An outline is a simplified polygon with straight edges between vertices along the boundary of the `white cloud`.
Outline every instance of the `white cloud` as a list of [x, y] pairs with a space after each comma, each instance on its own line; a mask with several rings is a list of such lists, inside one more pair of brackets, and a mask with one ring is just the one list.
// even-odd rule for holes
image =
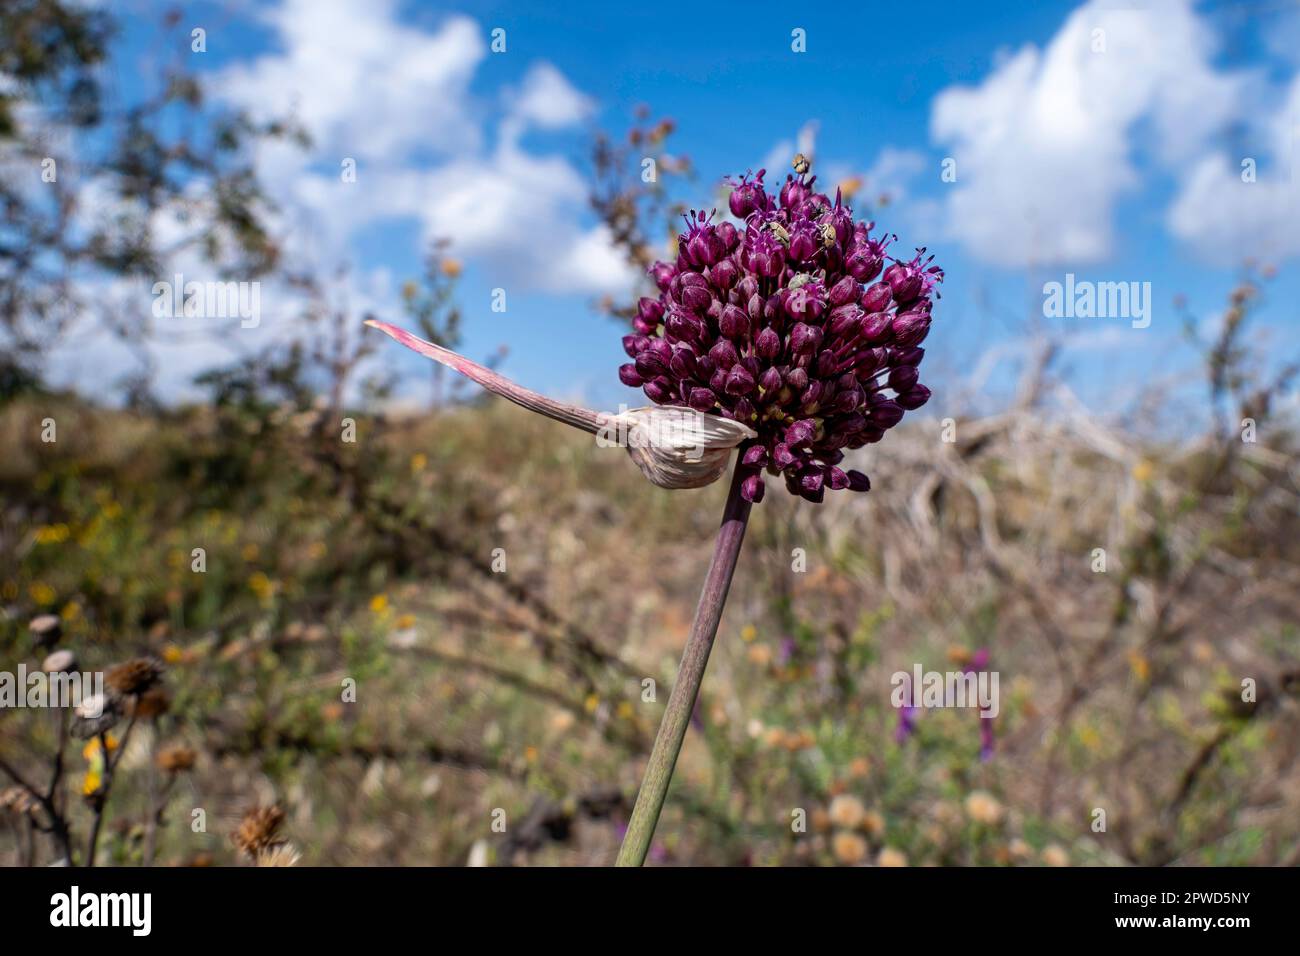
[[957, 182], [947, 187], [943, 218], [952, 236], [978, 258], [1001, 265], [1024, 266], [1097, 261], [1112, 251], [1114, 213], [1119, 200], [1140, 183], [1134, 156], [1139, 131], [1152, 133], [1151, 160], [1166, 165], [1187, 161], [1235, 117], [1244, 79], [1212, 67], [1213, 35], [1184, 0], [1166, 0], [1141, 9], [1122, 9], [1094, 0], [1075, 11], [1043, 50], [1031, 45], [1005, 57], [989, 77], [976, 87], [952, 87], [939, 94], [933, 105], [931, 129], [934, 139], [957, 163]]
[[[549, 62], [533, 63], [518, 87], [502, 89], [498, 111], [472, 99], [468, 89], [487, 53], [483, 29], [468, 17], [450, 16], [434, 33], [400, 22], [394, 0], [287, 0], [262, 17], [276, 35], [275, 51], [223, 71], [213, 86], [225, 100], [265, 116], [293, 109], [314, 140], [310, 155], [282, 143], [267, 145], [258, 157], [260, 171], [284, 209], [290, 252], [326, 260], [347, 258], [350, 241], [363, 229], [378, 223], [416, 221], [424, 238], [448, 237], [455, 255], [480, 262], [497, 285], [581, 294], [612, 292], [628, 289], [635, 279], [601, 227], [586, 224], [586, 185], [579, 171], [564, 157], [530, 152], [520, 142], [528, 128], [557, 131], [573, 128], [592, 113], [594, 103]], [[338, 165], [345, 156], [357, 159], [356, 183], [341, 182]]]
[[510, 107], [512, 114], [543, 129], [557, 129], [574, 125], [589, 116], [594, 106], [592, 100], [574, 88], [557, 68], [545, 62], [534, 65], [526, 76], [522, 87], [516, 94]]
[[[1168, 212], [1167, 227], [1173, 235], [1191, 244], [1204, 259], [1228, 267], [1252, 256], [1275, 261], [1300, 254], [1300, 136], [1300, 76], [1296, 76], [1284, 101], [1258, 135], [1264, 155], [1243, 157], [1222, 152], [1206, 156], [1194, 165]], [[1247, 157], [1254, 162], [1254, 181], [1244, 181], [1242, 163]]]
[[891, 147], [886, 147], [881, 150], [872, 166], [867, 170], [863, 177], [865, 188], [872, 197], [887, 195], [892, 205], [903, 202], [908, 195], [911, 182], [922, 172], [926, 164], [925, 156], [921, 152]]
[[[258, 15], [271, 34], [270, 52], [228, 65], [210, 77], [209, 89], [219, 100], [263, 118], [294, 115], [313, 138], [309, 150], [284, 142], [262, 142], [255, 157], [259, 176], [278, 210], [270, 224], [292, 268], [315, 266], [324, 277], [351, 260], [358, 233], [378, 225], [416, 223], [423, 239], [450, 237], [453, 254], [476, 265], [494, 286], [580, 295], [627, 290], [636, 278], [602, 226], [586, 223], [586, 181], [565, 157], [529, 151], [521, 142], [530, 128], [561, 133], [589, 117], [595, 104], [548, 62], [533, 63], [519, 84], [479, 100], [469, 90], [487, 53], [484, 29], [468, 17], [450, 16], [431, 30], [402, 22], [396, 0], [285, 0]], [[260, 283], [260, 325], [241, 329], [239, 319], [157, 318], [146, 345], [156, 369], [155, 386], [166, 397], [198, 397], [190, 382], [196, 374], [302, 332], [302, 291], [273, 277]], [[138, 352], [96, 325], [51, 356], [52, 379], [105, 395], [123, 374], [138, 369]], [[355, 312], [398, 313], [400, 278], [381, 266], [367, 270], [353, 268], [331, 288]], [[101, 303], [115, 303], [120, 315], [149, 316], [153, 300], [149, 283], [112, 280], [95, 293]], [[218, 279], [211, 265], [188, 247], [164, 263], [160, 281], [181, 272], [187, 282]], [[164, 213], [153, 224], [162, 245], [185, 246], [186, 225]], [[342, 159], [356, 159], [356, 182], [341, 180]], [[106, 208], [88, 195], [86, 209]]]
[[395, 0], [285, 0], [261, 13], [262, 22], [274, 32], [283, 50], [226, 68], [213, 88], [219, 96], [267, 115], [282, 115], [293, 109], [322, 153], [393, 160], [416, 148], [450, 151], [477, 147], [480, 131], [469, 112], [468, 86], [487, 50], [482, 31], [474, 21], [460, 16], [449, 18], [435, 34], [399, 24]]

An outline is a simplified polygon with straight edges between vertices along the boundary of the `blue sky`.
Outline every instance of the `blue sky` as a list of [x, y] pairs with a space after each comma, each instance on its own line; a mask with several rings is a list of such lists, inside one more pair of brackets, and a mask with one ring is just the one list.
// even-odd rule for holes
[[[354, 300], [394, 319], [400, 282], [417, 274], [426, 236], [448, 234], [463, 260], [464, 352], [477, 358], [509, 345], [504, 372], [529, 386], [607, 406], [643, 402], [617, 382], [620, 329], [590, 306], [597, 294], [630, 288], [629, 278], [584, 206], [590, 131], [599, 127], [621, 133], [637, 103], [676, 120], [675, 148], [691, 155], [698, 177], [681, 192], [686, 201], [712, 202], [719, 179], [780, 157], [779, 176], [797, 143], [813, 144], [814, 169], [832, 181], [857, 174], [897, 200], [876, 217], [907, 249], [926, 244], [948, 271], [927, 360], [936, 413], [1006, 396], [1032, 322], [1062, 339], [1069, 386], [1096, 412], [1118, 412], [1142, 382], [1167, 379], [1183, 394], [1196, 395], [1193, 353], [1183, 345], [1173, 298], [1183, 294], [1207, 320], [1216, 315], [1246, 255], [1278, 267], [1259, 323], [1278, 362], [1297, 351], [1297, 198], [1290, 166], [1300, 174], [1300, 15], [1293, 4], [1148, 2], [862, 4], [847, 10], [812, 4], [395, 3], [388, 0], [190, 4], [182, 20], [206, 28], [208, 50], [196, 64], [225, 103], [258, 111], [294, 108], [317, 141], [307, 156], [274, 149], [261, 158], [292, 252], [325, 268], [350, 263]], [[1082, 279], [1151, 283], [1151, 327], [1136, 329], [1125, 318], [1055, 319], [1042, 317], [1043, 285], [1070, 272]], [[146, 64], [169, 57], [152, 25], [164, 7], [136, 0], [120, 43], [121, 63]], [[256, 335], [287, 333], [291, 309], [266, 289], [270, 317]], [[412, 396], [426, 385], [421, 361], [390, 348], [380, 354], [410, 372]], [[358, 183], [339, 183], [339, 161], [357, 158]], [[1242, 183], [1239, 166], [1247, 156], [1258, 166], [1256, 182]], [[488, 50], [491, 29], [506, 30], [506, 53]], [[507, 313], [488, 308], [496, 286], [507, 289]], [[795, 28], [806, 30], [806, 53], [790, 49]], [[945, 157], [956, 160], [956, 182], [940, 178]], [[117, 78], [129, 98], [134, 69]], [[166, 363], [179, 376], [195, 363]]]

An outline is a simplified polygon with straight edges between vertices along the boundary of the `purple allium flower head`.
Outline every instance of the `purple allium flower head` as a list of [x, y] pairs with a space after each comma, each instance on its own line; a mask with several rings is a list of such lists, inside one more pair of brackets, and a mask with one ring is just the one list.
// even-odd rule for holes
[[762, 170], [732, 182], [729, 211], [744, 227], [716, 221], [716, 212], [690, 211], [674, 263], [658, 262], [649, 270], [661, 293], [657, 299], [642, 298], [624, 347], [632, 361], [618, 369], [621, 382], [642, 389], [657, 404], [686, 406], [741, 422], [758, 433], [750, 448], [762, 448], [762, 455], [742, 455], [742, 494], [752, 502], [764, 497], [764, 474], [783, 477], [789, 492], [819, 503], [828, 489], [869, 490], [868, 476], [839, 467], [844, 451], [878, 441], [910, 411], [924, 405], [931, 393], [918, 379], [933, 303], [943, 272], [921, 248], [910, 261], [890, 256], [891, 234], [873, 234], [875, 223], [856, 221], [838, 193], [833, 202], [804, 171], [786, 178], [775, 196], [768, 193]]

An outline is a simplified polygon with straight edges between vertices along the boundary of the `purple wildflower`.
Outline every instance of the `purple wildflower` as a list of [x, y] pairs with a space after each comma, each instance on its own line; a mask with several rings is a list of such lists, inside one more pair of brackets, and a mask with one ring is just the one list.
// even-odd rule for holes
[[[983, 762], [990, 760], [994, 754], [995, 740], [993, 723], [994, 717], [979, 715], [981, 745], [979, 755], [979, 759]], [[978, 673], [987, 669], [991, 655], [987, 648], [981, 648], [974, 652], [968, 665], [963, 669], [965, 673]]]
[[915, 731], [915, 724], [917, 708], [914, 699], [914, 692], [910, 675], [905, 678], [904, 704], [898, 708], [898, 722], [895, 729], [894, 739], [896, 743], [901, 744], [910, 738]]
[[733, 181], [728, 208], [745, 226], [715, 222], [715, 214], [691, 210], [673, 263], [656, 263], [650, 271], [661, 293], [658, 299], [642, 298], [625, 350], [634, 360], [618, 370], [622, 383], [641, 388], [657, 404], [680, 405], [730, 418], [755, 430], [761, 457], [744, 456], [742, 494], [749, 502], [762, 500], [765, 473], [782, 476], [789, 491], [811, 501], [822, 502], [827, 488], [867, 491], [871, 482], [860, 472], [840, 469], [845, 451], [878, 441], [909, 412], [924, 405], [931, 393], [917, 378], [931, 319], [931, 299], [944, 273], [922, 249], [908, 262], [888, 255], [893, 235], [872, 235], [874, 223], [856, 221], [838, 193], [833, 201], [816, 190], [816, 177], [788, 176], [775, 197], [767, 193], [762, 172]]

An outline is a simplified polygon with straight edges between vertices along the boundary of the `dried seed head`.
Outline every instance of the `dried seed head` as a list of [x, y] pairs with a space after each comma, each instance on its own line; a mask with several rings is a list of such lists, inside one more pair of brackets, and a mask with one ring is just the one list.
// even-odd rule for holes
[[301, 855], [292, 843], [284, 842], [272, 846], [258, 853], [255, 859], [255, 865], [259, 867], [291, 867], [297, 865], [301, 859]]
[[72, 672], [76, 666], [76, 658], [74, 653], [69, 650], [63, 649], [55, 651], [47, 656], [43, 662], [42, 671], [51, 674]]
[[29, 623], [29, 629], [33, 641], [37, 648], [47, 650], [57, 642], [62, 633], [61, 619], [55, 614], [42, 614], [32, 619]]
[[109, 669], [105, 676], [106, 682], [111, 689], [122, 695], [140, 695], [154, 686], [161, 677], [163, 670], [161, 663], [152, 658], [143, 657], [130, 660]]
[[88, 739], [108, 730], [117, 724], [122, 718], [122, 700], [114, 693], [110, 691], [100, 694], [96, 694], [84, 699], [76, 706], [70, 732], [79, 739]]
[[132, 713], [136, 716], [145, 719], [154, 719], [168, 712], [171, 705], [171, 694], [167, 689], [161, 686], [154, 686], [133, 699]]
[[20, 818], [35, 813], [38, 803], [24, 787], [14, 785], [0, 792], [0, 811]]
[[194, 749], [183, 745], [173, 744], [162, 748], [157, 755], [156, 762], [159, 769], [165, 772], [174, 774], [190, 770], [194, 766], [197, 754]]
[[845, 865], [855, 865], [864, 861], [868, 851], [868, 846], [865, 840], [858, 834], [846, 831], [835, 833], [831, 841], [832, 851], [837, 861]]
[[277, 839], [277, 833], [285, 817], [284, 811], [278, 806], [256, 807], [247, 812], [232, 837], [237, 846], [251, 858], [255, 859], [259, 853], [284, 841]]
[[833, 823], [837, 826], [849, 829], [855, 828], [862, 822], [867, 810], [857, 797], [847, 794], [841, 794], [833, 799], [828, 811]]

